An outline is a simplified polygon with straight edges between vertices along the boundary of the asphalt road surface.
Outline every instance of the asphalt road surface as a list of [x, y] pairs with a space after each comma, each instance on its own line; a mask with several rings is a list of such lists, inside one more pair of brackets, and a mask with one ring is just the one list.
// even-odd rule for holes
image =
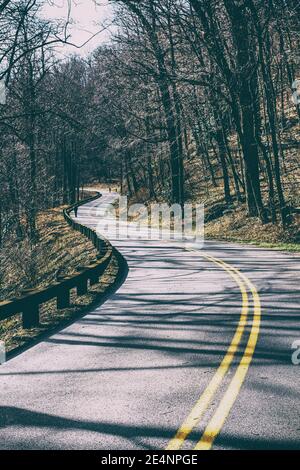
[[[127, 279], [109, 300], [79, 320], [1, 366], [0, 449], [7, 449], [248, 449], [300, 449], [300, 366], [292, 363], [292, 344], [300, 338], [299, 324], [300, 286], [299, 280], [300, 256], [228, 243], [206, 242], [203, 249], [180, 241], [140, 240], [119, 240], [110, 235], [111, 242], [125, 258], [129, 267]], [[79, 208], [78, 221], [89, 226], [96, 226], [100, 217], [99, 208], [112, 201], [114, 195], [106, 194], [102, 198]]]

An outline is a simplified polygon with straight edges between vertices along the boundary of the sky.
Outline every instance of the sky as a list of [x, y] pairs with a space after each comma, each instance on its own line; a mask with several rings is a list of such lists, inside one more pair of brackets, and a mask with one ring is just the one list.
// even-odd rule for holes
[[98, 45], [109, 42], [111, 26], [106, 30], [101, 32], [91, 39], [94, 34], [103, 29], [103, 26], [111, 25], [112, 15], [112, 8], [106, 0], [73, 0], [45, 0], [45, 5], [43, 8], [43, 16], [48, 19], [56, 19], [65, 20], [68, 16], [69, 5], [71, 5], [70, 15], [71, 23], [67, 31], [71, 34], [70, 42], [74, 43], [78, 46], [80, 46], [89, 40], [89, 42], [80, 49], [69, 45], [59, 46], [59, 54], [66, 55], [76, 53], [85, 56], [95, 49]]

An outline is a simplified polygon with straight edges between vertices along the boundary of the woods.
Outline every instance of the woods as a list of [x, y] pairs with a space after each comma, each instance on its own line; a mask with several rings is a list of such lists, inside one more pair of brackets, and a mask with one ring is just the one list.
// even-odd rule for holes
[[[72, 115], [59, 101], [63, 102], [65, 91], [62, 81], [68, 67], [57, 63], [52, 46], [59, 42], [59, 27], [39, 17], [41, 6], [36, 0], [29, 2], [10, 2], [1, 14], [0, 23], [6, 28], [3, 39], [1, 52], [2, 78], [6, 88], [6, 101], [1, 107], [0, 127], [1, 137], [1, 222], [0, 230], [1, 240], [14, 234], [20, 239], [27, 235], [33, 242], [36, 237], [36, 221], [37, 211], [63, 202], [75, 200], [75, 188], [78, 188], [78, 171], [77, 151], [80, 138], [74, 138], [78, 125], [76, 121], [76, 106], [80, 106], [80, 97], [76, 96], [77, 103], [72, 109]], [[71, 95], [68, 106], [73, 105]]]
[[245, 206], [248, 217], [259, 218], [262, 224], [272, 223], [287, 228], [294, 220], [294, 208], [299, 206], [299, 104], [295, 98], [299, 74], [299, 3], [293, 0], [216, 0], [209, 2], [202, 0], [113, 1], [115, 27], [110, 44], [100, 46], [86, 58], [74, 55], [62, 60], [57, 57], [56, 46], [68, 42], [67, 22], [45, 20], [42, 13], [43, 2], [32, 0], [11, 0], [0, 3], [0, 76], [6, 88], [6, 102], [0, 106], [0, 188], [0, 243], [27, 238], [33, 243], [37, 243], [36, 220], [38, 211], [78, 200], [81, 185], [93, 181], [119, 180], [123, 192], [138, 201], [158, 200], [182, 204], [186, 201], [210, 199], [210, 194], [230, 209]]
[[55, 451], [85, 450], [101, 464], [178, 463], [203, 463], [202, 450], [232, 450], [268, 450], [267, 461], [272, 450], [299, 450], [299, 371], [295, 368], [299, 354], [300, 252], [300, 0], [0, 0], [0, 373], [1, 377], [0, 450], [46, 450], [55, 459]]
[[[180, 202], [184, 189], [183, 168], [196, 145], [198, 157], [206, 167], [214, 185], [217, 177], [221, 174], [225, 201], [229, 204], [234, 196], [241, 200], [245, 196], [249, 217], [259, 216], [262, 222], [280, 220], [283, 225], [287, 224], [290, 201], [286, 201], [282, 184], [282, 175], [284, 163], [283, 134], [290, 123], [290, 95], [296, 76], [298, 63], [297, 59], [298, 35], [294, 33], [298, 26], [296, 6], [293, 2], [218, 1], [212, 2], [195, 1], [187, 2], [136, 2], [126, 1], [118, 11], [121, 30], [118, 39], [119, 48], [113, 53], [123, 56], [125, 46], [131, 53], [130, 67], [122, 61], [122, 73], [124, 77], [139, 74], [139, 88], [157, 89], [157, 95], [164, 112], [164, 119], [159, 128], [166, 134], [162, 139], [168, 142], [171, 174], [171, 201]], [[241, 157], [240, 161], [233, 157], [233, 140]], [[216, 155], [218, 168], [213, 160], [212, 154]], [[146, 116], [137, 116], [146, 122]], [[269, 193], [267, 197], [262, 195], [262, 191]], [[300, 111], [294, 109], [295, 117]]]

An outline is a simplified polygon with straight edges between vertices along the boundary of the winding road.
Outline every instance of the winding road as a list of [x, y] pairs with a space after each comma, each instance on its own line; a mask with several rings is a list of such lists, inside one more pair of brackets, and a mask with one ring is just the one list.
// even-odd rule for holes
[[[125, 283], [106, 302], [69, 326], [0, 366], [1, 385], [0, 449], [199, 449], [300, 449], [300, 367], [292, 363], [292, 344], [300, 338], [300, 285], [299, 280], [300, 256], [230, 243], [207, 241], [202, 249], [177, 241], [141, 240], [118, 240], [111, 235], [110, 240], [127, 261], [129, 270]], [[106, 193], [102, 198], [82, 206], [78, 212], [78, 222], [95, 228], [99, 220], [99, 208], [112, 201], [115, 195]]]

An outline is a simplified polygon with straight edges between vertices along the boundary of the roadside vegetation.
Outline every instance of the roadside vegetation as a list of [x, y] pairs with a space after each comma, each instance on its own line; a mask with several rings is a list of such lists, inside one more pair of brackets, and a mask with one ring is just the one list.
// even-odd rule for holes
[[[207, 226], [207, 235], [220, 237], [245, 236], [236, 229], [237, 222], [245, 231], [253, 224], [260, 229], [248, 239], [268, 241], [299, 243], [297, 210], [300, 206], [299, 138], [300, 134], [300, 70], [299, 66], [300, 34], [300, 8], [297, 0], [274, 0], [270, 2], [259, 0], [195, 0], [111, 1], [114, 13], [111, 43], [97, 47], [86, 59], [76, 55], [58, 60], [55, 47], [69, 41], [68, 22], [48, 21], [42, 14], [43, 0], [8, 0], [0, 8], [0, 78], [5, 86], [5, 99], [0, 106], [0, 247], [13, 240], [21, 244], [27, 239], [32, 243], [38, 242], [37, 219], [39, 211], [77, 201], [82, 185], [94, 180], [105, 182], [118, 180], [123, 194], [138, 202], [161, 201], [183, 205], [187, 201], [204, 202], [211, 223], [213, 213], [226, 221]], [[229, 219], [227, 211], [237, 213]]]
[[[27, 239], [20, 243], [14, 243], [5, 246], [0, 255], [0, 301], [18, 297], [24, 289], [46, 287], [60, 276], [76, 273], [78, 266], [87, 265], [95, 260], [97, 253], [92, 243], [83, 235], [71, 229], [66, 223], [62, 214], [63, 206], [38, 213], [36, 226], [39, 242], [33, 246]], [[114, 284], [119, 270], [119, 263], [114, 255], [105, 273], [101, 278], [99, 283], [89, 288], [88, 294], [78, 297], [71, 291], [71, 307], [61, 310], [57, 310], [55, 300], [47, 302], [40, 307], [40, 327], [29, 330], [22, 330], [21, 314], [8, 319], [0, 322], [0, 341], [4, 341], [8, 352], [33, 343], [46, 333], [50, 332], [83, 314], [85, 310], [101, 300], [106, 291]]]

